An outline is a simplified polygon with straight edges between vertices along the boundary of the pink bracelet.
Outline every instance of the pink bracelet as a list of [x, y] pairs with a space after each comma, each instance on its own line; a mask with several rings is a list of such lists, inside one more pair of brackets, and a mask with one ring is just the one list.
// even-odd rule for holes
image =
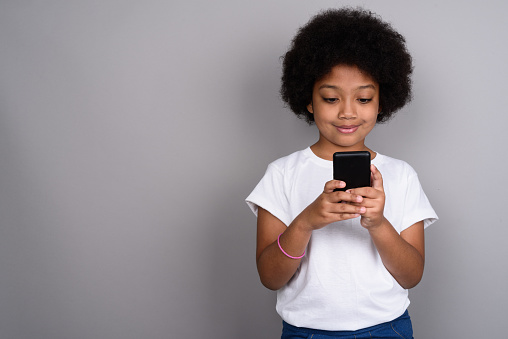
[[295, 257], [290, 255], [283, 250], [280, 243], [280, 237], [282, 234], [282, 233], [278, 235], [277, 241], [278, 245], [280, 250], [281, 250], [283, 254], [292, 259], [300, 259], [304, 257], [306, 252], [305, 249], [302, 255], [298, 257]]

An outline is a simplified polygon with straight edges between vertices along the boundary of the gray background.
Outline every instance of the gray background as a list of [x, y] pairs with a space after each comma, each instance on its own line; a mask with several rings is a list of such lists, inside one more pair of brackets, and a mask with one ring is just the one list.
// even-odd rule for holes
[[255, 269], [255, 219], [243, 201], [274, 159], [310, 145], [317, 139], [316, 127], [309, 127], [284, 108], [278, 96], [280, 59], [297, 29], [322, 8], [362, 4], [376, 12], [406, 36], [415, 64], [413, 101], [389, 124], [376, 127], [367, 143], [381, 153], [407, 160], [419, 173], [421, 181], [441, 220], [427, 229], [427, 265], [423, 281], [411, 293], [411, 312], [417, 338], [503, 338], [507, 310], [507, 248], [505, 149], [507, 141], [506, 87], [508, 51], [506, 41], [508, 5], [501, 1], [292, 1], [192, 1], [58, 0], [36, 1], [0, 0], [0, 338], [277, 338], [282, 324], [275, 311], [275, 293], [262, 288]]

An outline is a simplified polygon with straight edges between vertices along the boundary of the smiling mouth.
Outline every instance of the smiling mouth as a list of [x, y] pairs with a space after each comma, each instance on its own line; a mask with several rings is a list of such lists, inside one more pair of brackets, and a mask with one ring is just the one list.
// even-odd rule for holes
[[355, 125], [351, 125], [349, 126], [335, 126], [337, 130], [341, 133], [348, 134], [353, 133], [357, 130], [359, 126]]

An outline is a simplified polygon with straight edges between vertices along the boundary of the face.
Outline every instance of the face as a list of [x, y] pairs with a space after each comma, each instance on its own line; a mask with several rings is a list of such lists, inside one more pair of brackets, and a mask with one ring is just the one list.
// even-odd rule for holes
[[310, 148], [320, 157], [331, 159], [334, 152], [341, 151], [352, 151], [369, 150], [365, 145], [365, 138], [375, 126], [380, 109], [379, 104], [379, 84], [370, 76], [360, 70], [355, 66], [344, 65], [340, 64], [332, 68], [330, 72], [315, 83], [313, 88], [312, 101], [307, 108], [314, 116], [315, 123], [319, 131], [320, 137], [318, 142]]

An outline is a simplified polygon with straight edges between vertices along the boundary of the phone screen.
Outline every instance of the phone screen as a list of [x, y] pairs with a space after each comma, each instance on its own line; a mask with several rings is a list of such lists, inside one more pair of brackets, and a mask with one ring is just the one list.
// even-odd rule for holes
[[368, 151], [355, 151], [353, 152], [336, 152], [333, 156], [333, 175], [334, 179], [343, 181], [347, 184], [345, 188], [335, 189], [343, 191], [354, 188], [361, 187], [367, 187], [371, 185], [370, 154]]

